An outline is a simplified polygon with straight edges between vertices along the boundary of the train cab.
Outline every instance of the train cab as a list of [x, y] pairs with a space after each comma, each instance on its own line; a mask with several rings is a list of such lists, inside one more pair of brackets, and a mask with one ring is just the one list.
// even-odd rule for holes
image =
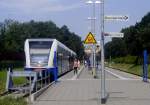
[[63, 44], [55, 39], [27, 39], [25, 42], [25, 44], [24, 49], [25, 47], [26, 64], [25, 68], [26, 70], [39, 71], [45, 70], [58, 67], [58, 75], [60, 75], [72, 69], [73, 67], [73, 59], [76, 55], [77, 54]]
[[43, 69], [41, 68], [48, 68], [49, 66], [49, 61], [51, 48], [53, 41], [54, 40], [47, 39], [43, 40], [45, 39], [40, 40], [42, 39], [27, 39], [25, 43], [25, 47], [26, 63], [26, 68], [32, 68], [34, 69], [39, 68]]

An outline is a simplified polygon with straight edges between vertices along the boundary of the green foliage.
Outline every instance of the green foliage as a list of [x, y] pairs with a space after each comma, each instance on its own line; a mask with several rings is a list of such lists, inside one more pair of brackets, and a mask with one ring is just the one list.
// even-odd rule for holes
[[108, 42], [105, 46], [105, 57], [108, 58], [109, 58], [109, 56], [115, 57], [119, 57], [127, 55], [126, 54], [126, 49], [125, 45], [124, 40], [116, 38], [115, 38], [111, 41], [113, 42]]
[[[79, 36], [74, 33], [70, 32], [67, 26], [65, 26], [65, 25], [60, 28], [55, 25], [52, 21], [48, 21], [44, 22], [40, 21], [41, 22], [36, 22], [32, 20], [29, 22], [25, 22], [21, 23], [16, 21], [11, 20], [7, 20], [2, 23], [0, 23], [0, 47], [4, 49], [0, 49], [0, 60], [25, 60], [23, 59], [24, 45], [24, 41], [28, 38], [54, 38], [65, 44], [67, 46], [74, 51], [77, 52], [78, 56], [81, 57], [83, 56], [83, 45]], [[5, 54], [9, 55], [9, 57], [4, 56]], [[18, 55], [21, 54], [20, 58], [19, 59]], [[7, 54], [8, 53], [10, 54]], [[13, 56], [15, 57], [12, 57]]]
[[[140, 76], [142, 76], [142, 72], [143, 74], [142, 69], [142, 65], [126, 64], [124, 63], [114, 63], [110, 65], [112, 66], [111, 67], [115, 69], [116, 69], [129, 73], [134, 74]], [[149, 70], [148, 76], [150, 79], [150, 72]], [[148, 69], [150, 70], [150, 66]]]
[[[140, 76], [144, 75], [143, 74], [143, 69], [142, 65], [126, 64], [124, 63], [112, 63], [111, 66], [113, 68], [126, 72]], [[148, 78], [150, 78], [150, 66], [148, 66]]]
[[127, 56], [125, 57], [118, 57], [114, 59], [113, 58], [113, 62], [118, 63], [123, 63], [130, 64], [134, 64], [136, 60], [136, 56]]
[[105, 52], [106, 58], [109, 58], [109, 56], [115, 57], [114, 58], [119, 56], [120, 57], [129, 55], [136, 56], [137, 56], [137, 58], [132, 58], [134, 59], [132, 60], [131, 61], [129, 56], [129, 61], [125, 61], [128, 62], [132, 62], [136, 59], [135, 61], [136, 61], [135, 63], [137, 64], [142, 56], [143, 50], [145, 49], [149, 50], [150, 48], [150, 12], [142, 18], [141, 22], [137, 23], [133, 26], [128, 27], [121, 30], [124, 34], [124, 38], [117, 39], [115, 38], [112, 39], [112, 42], [107, 43], [105, 46]]
[[22, 61], [0, 61], [0, 69], [7, 69], [9, 66], [16, 67], [14, 68], [19, 67], [23, 67], [24, 66], [24, 62]]
[[22, 98], [17, 98], [17, 99], [10, 97], [4, 97], [6, 98], [1, 98], [0, 101], [0, 105], [27, 105], [27, 102]]
[[138, 58], [138, 56], [131, 56], [130, 55], [123, 57], [119, 57], [112, 59], [113, 62], [118, 63], [132, 64], [134, 64], [139, 65], [137, 64], [142, 64], [142, 58]]
[[28, 82], [29, 82], [26, 77], [13, 77], [14, 86], [16, 86], [24, 84]]
[[124, 61], [124, 57], [119, 57], [112, 60], [112, 61], [116, 63], [123, 63]]
[[[0, 93], [4, 92], [5, 90], [6, 81], [7, 75], [7, 70], [1, 70], [0, 73]], [[25, 78], [27, 77], [13, 77], [13, 82], [15, 86], [22, 84], [24, 84], [28, 82], [29, 81]], [[24, 69], [22, 68], [15, 68], [12, 70], [15, 70], [20, 71]], [[0, 105], [1, 105], [1, 104], [0, 103]]]
[[[4, 71], [0, 71], [0, 93], [4, 92], [5, 88], [6, 80], [6, 75], [7, 75], [6, 71], [2, 70]], [[0, 103], [0, 105], [1, 105], [1, 104]]]

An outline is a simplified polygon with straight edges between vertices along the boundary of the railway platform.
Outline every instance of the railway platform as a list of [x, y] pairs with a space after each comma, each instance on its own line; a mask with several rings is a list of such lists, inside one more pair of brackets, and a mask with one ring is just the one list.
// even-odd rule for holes
[[[74, 76], [73, 71], [67, 74], [60, 78], [56, 84], [54, 84], [47, 89], [43, 94], [38, 97], [36, 101], [31, 104], [33, 105], [101, 105], [101, 89], [100, 70], [97, 71], [98, 78], [96, 79], [93, 78], [92, 73], [91, 71], [88, 71], [88, 69], [84, 67], [80, 72], [79, 76]], [[150, 102], [150, 83], [144, 83], [141, 78], [130, 74], [114, 70], [115, 69], [105, 68], [106, 70], [106, 89], [109, 95], [108, 99], [107, 100], [106, 105], [148, 105]]]

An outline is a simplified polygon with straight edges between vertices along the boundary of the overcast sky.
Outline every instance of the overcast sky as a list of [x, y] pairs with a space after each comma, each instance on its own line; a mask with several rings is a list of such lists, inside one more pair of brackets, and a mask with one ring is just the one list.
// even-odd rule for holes
[[[87, 20], [87, 17], [91, 17], [92, 15], [92, 5], [89, 5], [85, 3], [88, 0], [0, 0], [0, 20], [1, 22], [5, 20], [6, 19], [12, 19], [20, 21], [30, 21], [31, 19], [35, 20], [40, 21], [52, 20], [56, 25], [60, 27], [63, 25], [67, 25], [72, 33], [73, 32], [74, 32], [80, 36], [81, 36], [84, 41], [84, 39], [89, 31], [90, 31], [90, 21]], [[105, 0], [105, 15], [128, 15], [129, 17], [129, 21], [125, 22], [105, 22], [105, 31], [108, 32], [118, 32], [124, 27], [126, 27], [130, 25], [134, 25], [135, 23], [140, 21], [143, 16], [147, 14], [150, 10], [150, 0]], [[100, 26], [100, 6], [98, 3], [96, 6], [96, 18], [97, 16], [96, 25], [96, 39], [99, 40], [99, 36], [100, 30], [99, 32]]]

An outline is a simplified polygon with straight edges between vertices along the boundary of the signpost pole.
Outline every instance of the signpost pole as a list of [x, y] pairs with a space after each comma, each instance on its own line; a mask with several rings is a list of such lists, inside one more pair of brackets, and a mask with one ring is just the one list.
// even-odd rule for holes
[[145, 82], [149, 81], [147, 80], [148, 78], [148, 73], [147, 60], [148, 56], [147, 58], [147, 50], [144, 50], [144, 58], [143, 71], [143, 81]]
[[[96, 78], [96, 63], [95, 59], [96, 59], [95, 49], [95, 47], [96, 49], [95, 44], [93, 44], [93, 58], [94, 56], [93, 61], [93, 77]], [[95, 19], [93, 21], [93, 28], [94, 38], [96, 36], [95, 29], [95, 20], [96, 22], [95, 18], [96, 20], [95, 13], [95, 3], [93, 3], [93, 16]]]
[[107, 99], [106, 92], [106, 91], [105, 87], [106, 89], [105, 84], [105, 77], [104, 62], [104, 0], [101, 0], [102, 4], [101, 2], [101, 103], [104, 104], [105, 104]]

